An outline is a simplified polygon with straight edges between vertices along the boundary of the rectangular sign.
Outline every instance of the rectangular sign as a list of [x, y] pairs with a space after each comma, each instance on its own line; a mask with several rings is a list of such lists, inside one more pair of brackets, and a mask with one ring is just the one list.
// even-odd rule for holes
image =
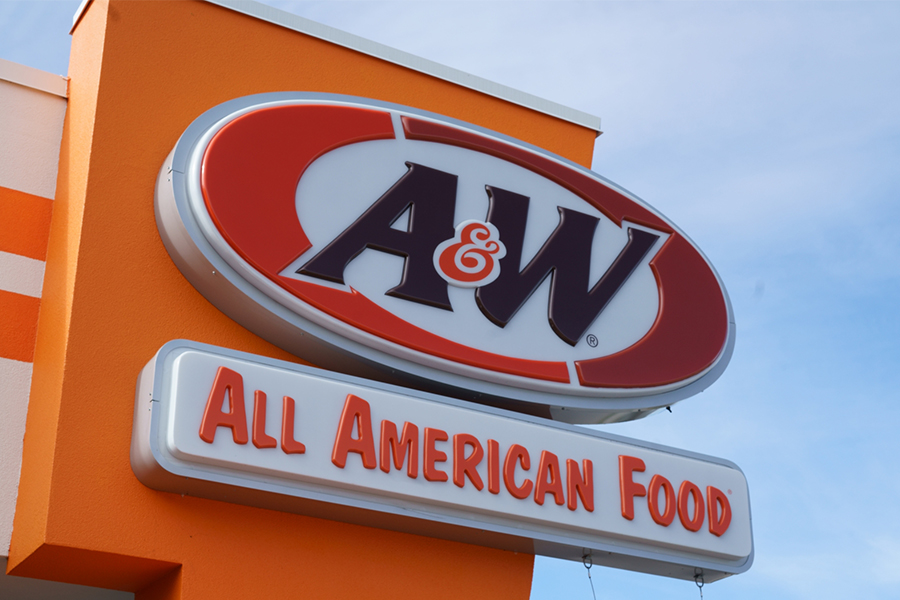
[[131, 454], [133, 470], [142, 482], [153, 488], [513, 550], [578, 560], [590, 553], [593, 563], [687, 579], [701, 573], [707, 582], [749, 569], [753, 548], [747, 480], [737, 466], [728, 461], [434, 395], [188, 341], [167, 343], [141, 373], [138, 383]]

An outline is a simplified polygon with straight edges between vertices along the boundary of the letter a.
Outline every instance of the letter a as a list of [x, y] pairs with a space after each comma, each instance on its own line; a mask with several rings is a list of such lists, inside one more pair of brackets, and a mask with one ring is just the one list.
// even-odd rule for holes
[[[345, 468], [348, 452], [360, 453], [365, 469], [375, 469], [377, 464], [371, 418], [370, 404], [366, 401], [350, 393], [346, 399], [340, 420], [333, 450], [332, 463], [341, 468]], [[355, 423], [358, 433], [357, 439], [352, 437]]]
[[[455, 229], [453, 221], [456, 203], [457, 176], [424, 166], [407, 162], [408, 172], [353, 223], [297, 271], [302, 274], [344, 284], [343, 273], [349, 263], [367, 249], [405, 257], [401, 283], [388, 291], [387, 295], [447, 310], [452, 310], [447, 290], [447, 284], [434, 268], [433, 259], [434, 251], [439, 243], [454, 236]], [[393, 228], [394, 223], [407, 211], [411, 211], [408, 229], [404, 231]]]
[[[247, 444], [248, 436], [242, 376], [237, 372], [220, 366], [216, 374], [210, 394], [208, 398], [199, 433], [201, 440], [213, 444], [217, 428], [221, 426], [232, 428], [233, 439], [236, 444]], [[227, 413], [223, 411], [226, 393], [230, 396], [230, 409]]]

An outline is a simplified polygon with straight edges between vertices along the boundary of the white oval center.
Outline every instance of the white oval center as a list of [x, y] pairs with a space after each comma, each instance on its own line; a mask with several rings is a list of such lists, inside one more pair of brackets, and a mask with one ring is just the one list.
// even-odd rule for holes
[[[593, 287], [627, 243], [627, 228], [620, 228], [581, 198], [548, 179], [515, 164], [474, 151], [437, 143], [401, 139], [363, 142], [336, 149], [317, 159], [304, 174], [297, 189], [297, 210], [300, 221], [313, 246], [280, 274], [312, 283], [345, 289], [353, 288], [384, 309], [425, 330], [458, 343], [492, 353], [524, 359], [569, 362], [612, 354], [633, 345], [651, 329], [659, 308], [659, 292], [649, 262], [668, 237], [658, 231], [660, 238], [574, 347], [556, 336], [548, 321], [550, 277], [546, 278], [503, 329], [491, 323], [476, 305], [473, 289], [448, 286], [453, 312], [385, 295], [386, 291], [400, 284], [405, 258], [368, 248], [350, 262], [344, 273], [345, 287], [295, 272], [349, 226], [407, 172], [407, 160], [459, 176], [454, 225], [469, 219], [486, 220], [489, 202], [486, 184], [530, 197], [520, 269], [527, 265], [559, 224], [558, 206], [585, 213], [599, 219], [591, 250], [590, 282]], [[408, 221], [405, 214], [392, 227], [405, 230]]]

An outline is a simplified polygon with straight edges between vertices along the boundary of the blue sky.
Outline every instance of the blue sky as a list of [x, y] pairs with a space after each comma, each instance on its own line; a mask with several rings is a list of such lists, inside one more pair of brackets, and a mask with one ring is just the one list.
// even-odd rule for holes
[[[900, 200], [900, 3], [888, 2], [658, 2], [414, 3], [410, 2], [267, 2], [280, 8], [602, 117], [604, 133], [597, 142], [593, 169], [655, 205], [694, 239], [718, 269], [731, 295], [737, 322], [736, 352], [726, 373], [707, 392], [642, 421], [606, 427], [607, 431], [726, 458], [742, 467], [750, 484], [757, 560], [748, 572], [705, 587], [706, 599], [900, 598], [900, 483], [897, 462], [900, 451], [900, 318]], [[66, 73], [71, 17], [79, 2], [9, 2], [0, 0], [0, 57], [61, 74]], [[694, 583], [595, 567], [592, 572], [598, 598], [698, 598]], [[532, 599], [592, 597], [582, 564], [537, 558]]]

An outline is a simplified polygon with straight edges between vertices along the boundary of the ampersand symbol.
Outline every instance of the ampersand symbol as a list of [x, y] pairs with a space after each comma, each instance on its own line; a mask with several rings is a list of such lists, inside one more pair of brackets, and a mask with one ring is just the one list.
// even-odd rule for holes
[[500, 261], [506, 254], [506, 248], [500, 240], [499, 232], [493, 224], [474, 220], [468, 220], [456, 225], [455, 237], [447, 240], [438, 245], [433, 256], [435, 270], [450, 284], [458, 287], [471, 288], [483, 286], [493, 282], [500, 274]]

